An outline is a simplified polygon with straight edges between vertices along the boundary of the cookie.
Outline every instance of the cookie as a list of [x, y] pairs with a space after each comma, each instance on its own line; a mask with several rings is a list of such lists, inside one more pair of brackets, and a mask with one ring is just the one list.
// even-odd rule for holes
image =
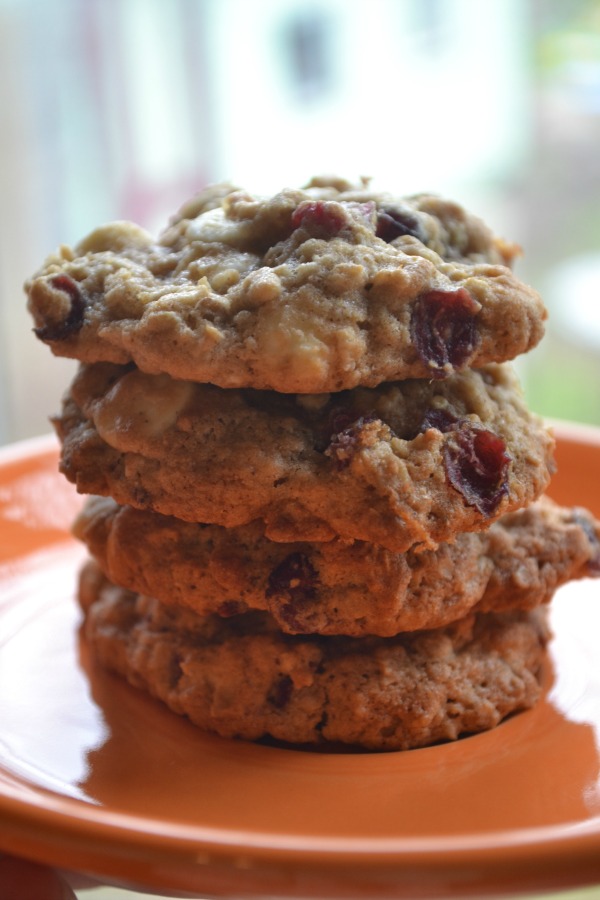
[[259, 739], [267, 736], [292, 744], [342, 743], [373, 750], [396, 750], [420, 747], [492, 728], [510, 714], [531, 707], [540, 695], [539, 679], [548, 632], [543, 608], [528, 612], [471, 615], [448, 627], [389, 638], [291, 637], [279, 633], [267, 613], [250, 613], [232, 618], [204, 617], [113, 586], [91, 562], [82, 574], [80, 596], [85, 615], [84, 633], [97, 661], [163, 701], [173, 711], [186, 716], [199, 727], [229, 738]]
[[188, 607], [201, 615], [216, 614], [230, 618], [253, 609], [269, 611], [280, 630], [288, 634], [303, 633], [392, 636], [403, 631], [438, 628], [466, 615], [473, 607], [482, 612], [533, 608], [550, 600], [556, 588], [567, 581], [600, 572], [600, 523], [582, 509], [564, 509], [544, 499], [523, 510], [504, 516], [483, 533], [463, 533], [452, 543], [440, 544], [437, 550], [399, 555], [372, 544], [335, 539], [329, 542], [283, 544], [267, 540], [260, 522], [234, 528], [187, 523], [171, 517], [117, 505], [111, 498], [91, 498], [75, 521], [74, 530], [113, 584], [157, 598], [160, 602]]
[[458, 370], [509, 360], [535, 346], [542, 337], [546, 311], [537, 293], [518, 279], [508, 267], [518, 248], [498, 240], [483, 223], [452, 202], [427, 195], [398, 199], [333, 179], [320, 179], [304, 190], [285, 190], [265, 200], [227, 186], [214, 187], [188, 204], [157, 240], [133, 224], [118, 222], [95, 230], [73, 249], [61, 248], [25, 286], [36, 333], [56, 354], [90, 362], [135, 363], [142, 371], [231, 388], [273, 389], [284, 393], [322, 393], [410, 378], [443, 378]]
[[62, 444], [61, 471], [84, 493], [113, 496], [120, 504], [150, 509], [185, 520], [233, 527], [262, 519], [266, 536], [275, 541], [329, 540], [337, 536], [376, 543], [400, 553], [415, 545], [427, 550], [465, 530], [482, 530], [504, 512], [525, 506], [545, 490], [553, 467], [553, 440], [537, 417], [528, 412], [509, 364], [456, 374], [442, 381], [412, 380], [332, 395], [284, 395], [271, 392], [228, 390], [144, 374], [134, 368], [97, 364], [81, 368], [66, 398], [63, 413], [54, 421]]

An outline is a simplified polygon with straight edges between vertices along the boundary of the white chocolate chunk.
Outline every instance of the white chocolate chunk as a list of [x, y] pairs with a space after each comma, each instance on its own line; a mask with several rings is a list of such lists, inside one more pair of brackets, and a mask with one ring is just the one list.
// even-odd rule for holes
[[190, 400], [193, 394], [193, 385], [187, 382], [174, 380], [164, 375], [148, 375], [135, 370], [122, 377], [93, 409], [93, 420], [99, 434], [106, 443], [120, 451], [136, 451], [141, 441], [159, 436], [173, 425]]

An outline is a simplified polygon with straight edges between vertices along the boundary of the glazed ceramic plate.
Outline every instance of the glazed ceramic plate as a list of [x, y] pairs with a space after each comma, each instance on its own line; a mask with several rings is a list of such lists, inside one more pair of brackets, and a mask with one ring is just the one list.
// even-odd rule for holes
[[[84, 553], [68, 535], [68, 525], [81, 500], [56, 472], [57, 451], [52, 438], [7, 449], [0, 459], [0, 847], [15, 853], [95, 875], [106, 882], [169, 894], [250, 897], [393, 897], [478, 896], [600, 883], [600, 665], [596, 654], [600, 629], [600, 581], [584, 580], [560, 590], [553, 602], [553, 628], [543, 700], [532, 710], [513, 717], [493, 731], [450, 744], [402, 753], [315, 753], [230, 741], [206, 735], [150, 698], [94, 667], [78, 634], [79, 613], [74, 599], [77, 571]], [[600, 431], [559, 426], [558, 471], [551, 494], [562, 503], [587, 505], [600, 515]]]

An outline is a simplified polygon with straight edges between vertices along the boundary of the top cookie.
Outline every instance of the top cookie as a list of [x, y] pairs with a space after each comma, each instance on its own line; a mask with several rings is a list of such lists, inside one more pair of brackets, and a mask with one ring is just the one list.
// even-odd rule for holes
[[135, 363], [145, 372], [232, 388], [251, 387], [289, 393], [321, 393], [409, 378], [443, 378], [457, 370], [508, 360], [534, 347], [542, 337], [546, 311], [538, 295], [513, 274], [509, 265], [519, 249], [496, 238], [484, 224], [455, 204], [426, 194], [399, 199], [334, 179], [315, 179], [303, 190], [286, 190], [266, 200], [226, 185], [209, 188], [184, 207], [157, 240], [130, 222], [117, 222], [97, 229], [72, 250], [62, 247], [26, 285], [37, 336], [57, 354], [91, 362]]

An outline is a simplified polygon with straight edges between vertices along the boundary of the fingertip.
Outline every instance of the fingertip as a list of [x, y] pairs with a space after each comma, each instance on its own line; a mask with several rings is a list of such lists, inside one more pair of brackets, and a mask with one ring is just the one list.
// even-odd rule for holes
[[76, 895], [62, 878], [51, 869], [42, 865], [10, 856], [2, 856], [0, 860], [0, 900], [56, 900], [76, 900]]

